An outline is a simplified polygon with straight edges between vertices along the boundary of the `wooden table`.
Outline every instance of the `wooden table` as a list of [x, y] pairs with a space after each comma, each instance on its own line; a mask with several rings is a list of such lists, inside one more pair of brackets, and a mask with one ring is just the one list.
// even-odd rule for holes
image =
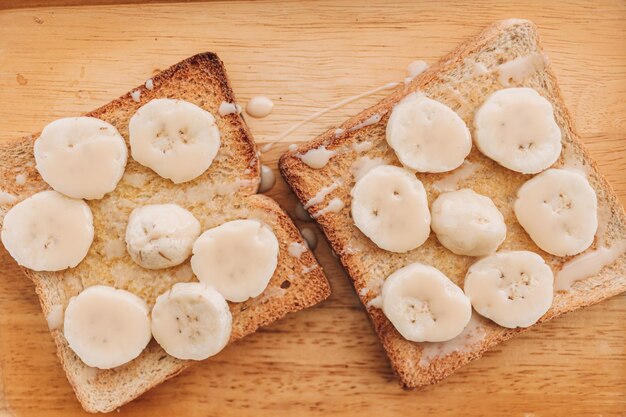
[[[225, 63], [240, 103], [259, 93], [275, 99], [275, 112], [266, 119], [248, 121], [260, 144], [317, 110], [351, 95], [404, 78], [406, 65], [415, 58], [432, 62], [494, 20], [511, 17], [531, 18], [539, 26], [546, 50], [558, 74], [563, 93], [586, 145], [624, 203], [626, 199], [626, 42], [626, 7], [624, 2], [565, 2], [533, 1], [518, 7], [495, 1], [456, 2], [281, 2], [275, 1], [113, 5], [59, 7], [55, 4], [77, 5], [81, 0], [54, 0], [55, 7], [0, 10], [0, 141], [31, 133], [57, 117], [76, 115], [101, 105], [145, 81], [154, 72], [200, 51], [216, 51]], [[509, 341], [463, 369], [443, 383], [416, 393], [401, 390], [343, 270], [323, 240], [315, 252], [332, 284], [334, 295], [320, 306], [288, 317], [231, 347], [212, 360], [201, 363], [121, 409], [119, 414], [149, 416], [336, 415], [537, 415], [624, 415], [626, 408], [626, 295], [569, 315]], [[62, 371], [31, 283], [22, 274], [3, 248], [0, 252], [0, 416], [70, 416], [83, 414]], [[277, 159], [291, 142], [305, 141], [380, 99], [379, 95], [351, 104], [299, 129], [262, 159], [275, 169]], [[269, 193], [292, 213], [296, 200], [281, 180]], [[13, 0], [0, 0], [0, 7], [16, 6]], [[46, 2], [27, 0], [22, 7]]]

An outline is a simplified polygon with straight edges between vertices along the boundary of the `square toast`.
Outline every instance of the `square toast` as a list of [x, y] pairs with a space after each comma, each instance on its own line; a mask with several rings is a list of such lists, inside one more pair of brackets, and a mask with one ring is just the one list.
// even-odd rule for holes
[[[499, 80], [498, 66], [515, 59], [543, 53], [536, 26], [527, 20], [509, 19], [494, 24], [460, 46], [406, 85], [401, 84], [386, 98], [343, 123], [338, 129], [334, 128], [282, 156], [279, 166], [283, 176], [312, 216], [327, 208], [330, 200], [340, 198], [344, 206], [340, 211], [325, 210], [316, 219], [347, 272], [399, 379], [405, 388], [415, 388], [437, 383], [465, 364], [482, 356], [485, 351], [529, 328], [506, 329], [473, 313], [473, 318], [461, 335], [451, 341], [438, 343], [414, 343], [403, 338], [379, 308], [372, 306], [369, 302], [379, 295], [383, 280], [397, 269], [416, 261], [435, 266], [462, 288], [467, 269], [477, 258], [457, 255], [443, 247], [432, 232], [423, 246], [403, 254], [384, 251], [371, 242], [354, 224], [350, 210], [350, 192], [358, 172], [380, 163], [402, 165], [386, 141], [386, 124], [392, 109], [404, 96], [417, 91], [452, 108], [465, 122], [473, 135], [473, 114], [490, 94], [508, 84], [513, 87], [531, 87], [553, 104], [555, 118], [561, 130], [563, 150], [554, 167], [573, 166], [583, 170], [597, 195], [599, 226], [594, 242], [583, 254], [604, 246], [621, 245], [626, 237], [626, 215], [615, 194], [581, 144], [549, 63], [536, 67], [522, 78]], [[537, 247], [515, 218], [512, 207], [518, 188], [532, 176], [508, 170], [485, 156], [474, 146], [467, 159], [472, 169], [460, 168], [451, 173], [417, 175], [424, 185], [430, 203], [439, 195], [442, 184], [453, 180], [458, 188], [469, 188], [492, 199], [504, 217], [507, 228], [506, 239], [499, 250], [527, 250], [540, 254], [556, 274], [571, 257], [555, 257]], [[623, 252], [616, 261], [606, 266], [597, 274], [575, 283], [569, 291], [556, 291], [552, 306], [536, 325], [568, 312], [596, 303], [626, 291], [626, 256]], [[299, 155], [322, 146], [336, 153], [322, 169], [312, 169], [301, 160]]]
[[[129, 158], [124, 176], [114, 191], [97, 200], [86, 201], [93, 213], [95, 237], [86, 257], [77, 267], [57, 272], [36, 272], [24, 268], [24, 272], [34, 283], [44, 314], [48, 316], [60, 306], [64, 309], [71, 298], [88, 286], [102, 284], [125, 289], [143, 298], [151, 308], [157, 296], [167, 290], [175, 283], [195, 280], [188, 260], [177, 266], [160, 270], [144, 269], [133, 262], [125, 249], [124, 236], [128, 216], [134, 208], [147, 204], [176, 203], [192, 212], [205, 230], [234, 219], [255, 218], [267, 224], [274, 231], [279, 243], [278, 266], [267, 287], [261, 295], [241, 303], [228, 303], [234, 320], [229, 344], [290, 313], [317, 304], [329, 296], [330, 287], [314, 256], [308, 249], [298, 256], [290, 255], [289, 246], [294, 241], [307, 247], [298, 230], [284, 211], [270, 198], [256, 194], [260, 179], [260, 163], [252, 136], [241, 114], [219, 115], [218, 108], [222, 102], [236, 103], [222, 61], [214, 53], [202, 53], [189, 58], [154, 76], [150, 90], [144, 85], [86, 115], [104, 120], [115, 126], [128, 143], [128, 122], [138, 108], [155, 98], [177, 98], [196, 104], [214, 115], [221, 134], [221, 146], [210, 168], [195, 180], [176, 185]], [[153, 339], [139, 357], [122, 366], [107, 370], [92, 368], [84, 364], [69, 347], [60, 328], [51, 329], [61, 363], [80, 403], [88, 412], [109, 412], [130, 401], [149, 389], [178, 374], [194, 362], [175, 358], [167, 354]], [[0, 190], [15, 196], [18, 202], [38, 192], [49, 188], [35, 169], [33, 143], [39, 133], [27, 137], [0, 143]], [[0, 204], [0, 224], [12, 204]], [[27, 181], [16, 181], [16, 175], [24, 176]]]

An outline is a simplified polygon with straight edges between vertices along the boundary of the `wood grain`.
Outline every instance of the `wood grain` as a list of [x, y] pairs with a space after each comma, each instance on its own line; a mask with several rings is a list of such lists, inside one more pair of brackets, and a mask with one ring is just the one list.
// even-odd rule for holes
[[[215, 51], [224, 59], [240, 103], [259, 93], [275, 99], [275, 112], [264, 120], [247, 119], [259, 143], [265, 142], [313, 112], [346, 97], [404, 77], [406, 64], [415, 59], [433, 61], [494, 20], [520, 16], [536, 22], [583, 140], [624, 203], [626, 199], [624, 164], [626, 157], [626, 6], [625, 2], [548, 2], [541, 0], [516, 6], [500, 1], [452, 2], [227, 2], [38, 8], [0, 11], [0, 141], [34, 132], [55, 118], [79, 114], [103, 104], [148, 79], [152, 73], [199, 51]], [[323, 240], [315, 252], [330, 279], [334, 295], [318, 307], [291, 316], [263, 330], [157, 388], [119, 410], [122, 415], [238, 416], [243, 415], [422, 415], [624, 415], [626, 408], [626, 295], [566, 316], [507, 342], [437, 386], [417, 392], [404, 392], [397, 384], [365, 314], [336, 259]], [[70, 416], [83, 414], [61, 369], [33, 288], [4, 250], [0, 248], [0, 415], [33, 416]], [[380, 95], [351, 104], [299, 129], [262, 159], [272, 167], [290, 142], [307, 140], [379, 99]], [[281, 180], [269, 193], [292, 213], [296, 200]]]

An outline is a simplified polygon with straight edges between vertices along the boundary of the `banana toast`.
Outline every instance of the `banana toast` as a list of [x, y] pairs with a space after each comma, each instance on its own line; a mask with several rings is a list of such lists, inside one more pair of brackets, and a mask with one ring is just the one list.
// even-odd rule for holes
[[[549, 63], [531, 62], [528, 69], [503, 78], [498, 66], [527, 57], [543, 57], [542, 46], [535, 26], [527, 20], [510, 19], [496, 23], [459, 47], [406, 85], [401, 84], [386, 98], [343, 123], [282, 156], [279, 165], [282, 174], [300, 200], [319, 224], [347, 272], [399, 379], [405, 388], [415, 388], [438, 382], [488, 350], [528, 328], [506, 329], [473, 313], [473, 318], [462, 334], [450, 342], [416, 343], [404, 339], [374, 302], [386, 277], [403, 266], [417, 261], [436, 267], [462, 288], [466, 270], [477, 258], [457, 255], [442, 246], [432, 232], [423, 245], [406, 253], [393, 253], [380, 249], [355, 226], [350, 209], [350, 192], [358, 176], [370, 167], [382, 164], [402, 165], [387, 143], [385, 127], [393, 107], [407, 95], [417, 91], [450, 107], [460, 116], [473, 133], [472, 121], [476, 110], [491, 93], [506, 86], [533, 88], [552, 104], [556, 121], [561, 130], [563, 150], [554, 167], [574, 166], [584, 171], [598, 198], [599, 227], [593, 244], [583, 255], [603, 246], [621, 245], [626, 237], [626, 215], [615, 194], [581, 144]], [[532, 176], [508, 170], [485, 156], [474, 145], [465, 165], [453, 172], [416, 175], [424, 184], [430, 204], [450, 182], [461, 188], [469, 188], [491, 198], [504, 217], [508, 233], [500, 250], [526, 250], [538, 253], [556, 274], [571, 257], [555, 257], [537, 247], [515, 218], [513, 206], [518, 188]], [[626, 256], [622, 254], [596, 274], [574, 284], [570, 291], [556, 291], [551, 308], [537, 323], [544, 322], [560, 315], [604, 300], [626, 290]], [[311, 168], [300, 158], [304, 153], [323, 147], [334, 156], [320, 169]]]
[[[242, 117], [236, 113], [220, 115], [218, 110], [222, 102], [234, 103], [235, 99], [221, 61], [214, 53], [203, 53], [189, 58], [156, 75], [148, 82], [87, 115], [101, 119], [114, 125], [125, 139], [128, 148], [128, 121], [139, 107], [155, 98], [177, 98], [196, 104], [214, 115], [221, 134], [221, 146], [213, 163], [205, 173], [192, 181], [176, 185], [129, 158], [124, 176], [115, 190], [101, 199], [88, 201], [94, 220], [95, 238], [86, 257], [77, 267], [59, 272], [37, 272], [24, 269], [25, 274], [34, 282], [44, 314], [51, 317], [63, 309], [71, 298], [87, 287], [99, 284], [125, 289], [139, 296], [152, 306], [157, 296], [167, 290], [175, 283], [195, 280], [188, 260], [180, 265], [160, 270], [143, 269], [133, 262], [125, 249], [124, 233], [129, 214], [136, 207], [147, 204], [176, 203], [192, 212], [205, 230], [230, 220], [245, 218], [258, 219], [270, 226], [279, 241], [278, 266], [267, 287], [260, 296], [230, 306], [233, 320], [231, 343], [292, 312], [317, 304], [330, 294], [329, 284], [313, 255], [289, 217], [271, 198], [256, 194], [260, 179], [260, 164], [252, 136]], [[170, 357], [153, 339], [138, 358], [122, 366], [107, 371], [88, 367], [70, 349], [58, 325], [52, 325], [52, 333], [60, 359], [69, 381], [84, 409], [90, 412], [109, 412], [138, 396], [152, 387], [176, 375], [194, 362]], [[35, 134], [24, 138], [0, 143], [0, 190], [16, 197], [16, 201], [0, 205], [0, 223], [11, 206], [35, 193], [48, 188], [35, 169], [32, 144], [39, 135]], [[297, 256], [290, 254], [289, 245], [295, 242], [302, 245], [302, 253]], [[16, 175], [22, 176], [26, 181], [15, 182]]]

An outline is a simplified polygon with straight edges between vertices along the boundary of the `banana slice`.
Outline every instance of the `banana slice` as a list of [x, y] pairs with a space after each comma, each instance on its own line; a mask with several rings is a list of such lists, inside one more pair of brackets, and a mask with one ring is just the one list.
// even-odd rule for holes
[[408, 251], [422, 245], [428, 237], [430, 232], [430, 214], [428, 208], [427, 196], [424, 187], [414, 174], [403, 168], [389, 165], [382, 165], [372, 169], [361, 178], [357, 182], [351, 191], [352, 200], [351, 207], [352, 216], [357, 227], [380, 248], [390, 251], [400, 253]]
[[192, 180], [199, 176], [207, 170], [215, 157], [220, 146], [220, 134], [214, 116], [210, 113], [193, 104], [182, 100], [170, 99], [154, 99], [143, 106], [132, 116], [129, 126], [130, 143], [132, 156], [137, 162], [154, 170], [157, 174], [178, 184]]
[[277, 238], [268, 226], [256, 220], [235, 220], [206, 231], [197, 239], [193, 246], [193, 254], [191, 260], [191, 266], [194, 273], [201, 282], [212, 286], [228, 300], [234, 302], [241, 302], [261, 294], [267, 286], [277, 266], [279, 245]]
[[450, 171], [460, 166], [471, 149], [472, 143], [469, 129], [461, 118], [452, 109], [437, 101], [428, 98], [421, 94], [413, 93], [404, 98], [393, 110], [387, 123], [386, 134], [387, 141], [403, 165], [419, 172], [430, 172], [434, 173]]
[[168, 291], [159, 296], [152, 311], [152, 334], [161, 347], [170, 355], [180, 359], [203, 360], [220, 352], [228, 343], [232, 327], [232, 317], [227, 303], [223, 296], [210, 286], [196, 282], [177, 283]]
[[536, 244], [545, 251], [556, 256], [566, 256], [578, 254], [588, 248], [592, 243], [598, 227], [597, 210], [597, 198], [595, 192], [584, 176], [568, 170], [558, 169], [550, 169], [534, 177], [522, 185], [518, 191], [514, 208], [515, 214], [519, 222]]
[[491, 95], [477, 111], [475, 115], [474, 124], [475, 130], [474, 135], [477, 146], [481, 152], [501, 165], [509, 169], [526, 174], [538, 173], [550, 167], [559, 157], [561, 150], [561, 132], [555, 120], [551, 103], [531, 88], [510, 88], [497, 91]]
[[123, 175], [127, 159], [127, 148], [124, 140], [114, 126], [97, 118], [87, 117], [73, 117], [56, 120], [45, 127], [34, 145], [34, 154], [36, 162], [36, 167], [43, 179], [55, 190], [73, 198], [82, 199], [100, 199], [107, 193], [112, 192]]
[[498, 252], [482, 259], [471, 266], [467, 273], [464, 285], [464, 291], [470, 299], [473, 307], [478, 313], [504, 327], [511, 328], [530, 326], [538, 321], [540, 317], [544, 315], [551, 306], [553, 297], [553, 273], [543, 259], [537, 254], [527, 251]]
[[162, 204], [158, 205], [148, 205], [134, 209], [130, 216], [125, 237], [128, 251], [133, 261], [147, 269], [160, 269], [178, 265], [185, 261], [191, 254], [193, 244], [200, 234], [201, 228], [199, 221], [187, 210], [175, 204]]
[[89, 206], [83, 201], [69, 198], [55, 191], [50, 190], [38, 193], [26, 199], [12, 207], [5, 216], [1, 234], [1, 240], [7, 250], [20, 265], [36, 271], [57, 271], [74, 267], [80, 263], [86, 255], [91, 245], [94, 235], [93, 218]]
[[104, 369], [111, 369], [129, 362], [138, 356], [148, 344], [151, 338], [149, 310], [146, 304], [142, 299], [127, 291], [103, 285], [98, 285], [89, 287], [76, 296], [71, 298], [66, 310], [64, 320], [64, 335], [70, 347], [83, 362], [89, 366]]
[[416, 342], [440, 342], [449, 340], [460, 334], [468, 323], [471, 317], [471, 306], [470, 302], [461, 289], [440, 271], [433, 267], [416, 262], [402, 268], [391, 274], [384, 282], [381, 295], [383, 312], [402, 336], [408, 340]]
[[442, 193], [433, 203], [431, 209], [432, 222], [431, 226], [441, 244], [456, 254], [471, 256], [482, 256], [494, 252], [506, 237], [506, 227], [503, 216], [490, 198], [479, 194], [469, 189], [462, 189], [457, 191]]

